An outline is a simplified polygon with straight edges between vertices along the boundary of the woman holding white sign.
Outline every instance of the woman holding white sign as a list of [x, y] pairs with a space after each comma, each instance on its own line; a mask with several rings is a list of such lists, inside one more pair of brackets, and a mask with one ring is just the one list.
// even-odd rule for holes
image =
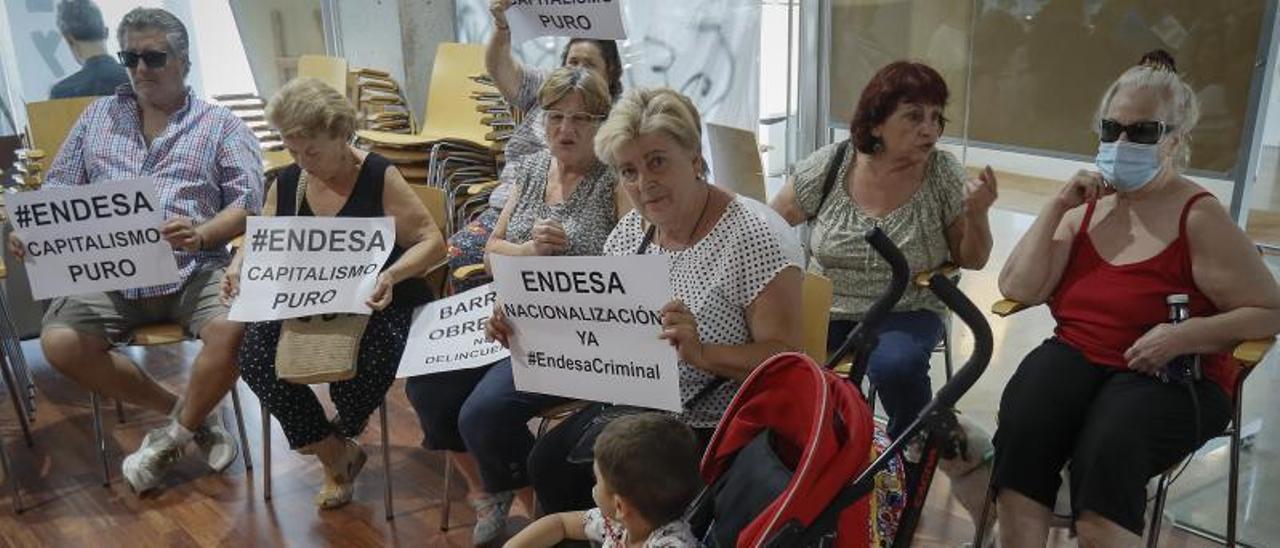
[[[486, 246], [486, 253], [512, 256], [599, 255], [617, 220], [631, 208], [612, 170], [598, 160], [592, 147], [597, 128], [611, 109], [611, 99], [604, 81], [591, 71], [566, 66], [551, 73], [539, 93], [543, 127], [549, 147], [517, 162], [511, 193]], [[473, 542], [485, 543], [501, 532], [517, 490], [525, 489], [527, 509], [532, 501], [525, 464], [534, 441], [526, 425], [536, 414], [567, 400], [554, 396], [516, 391], [509, 358], [487, 367], [411, 377], [405, 389], [419, 415], [429, 449], [452, 451], [471, 492], [469, 500], [478, 512]]]
[[[662, 328], [656, 335], [670, 342], [679, 356], [681, 398], [685, 410], [678, 417], [696, 431], [705, 445], [741, 382], [759, 363], [776, 354], [801, 347], [800, 308], [802, 274], [798, 266], [789, 260], [771, 226], [737, 197], [706, 180], [707, 166], [701, 152], [700, 116], [690, 99], [669, 88], [632, 90], [618, 102], [596, 136], [596, 153], [619, 173], [621, 185], [637, 209], [625, 216], [613, 230], [603, 251], [608, 255], [653, 254], [670, 256], [673, 300], [662, 309]], [[629, 410], [593, 406], [574, 415], [539, 439], [529, 459], [530, 474], [543, 510], [549, 513], [592, 508], [592, 458], [574, 449], [590, 448], [599, 426]], [[511, 329], [497, 309], [490, 323], [490, 335], [505, 343], [510, 342]]]
[[[500, 184], [491, 194], [489, 208], [449, 238], [451, 267], [455, 268], [482, 262], [488, 239], [518, 177], [520, 161], [526, 156], [545, 150], [548, 145], [542, 125], [542, 107], [537, 96], [551, 71], [522, 65], [512, 55], [511, 32], [505, 15], [511, 0], [493, 0], [490, 4], [495, 30], [487, 45], [485, 58], [486, 72], [492, 76], [495, 85], [506, 101], [514, 108], [524, 113], [524, 118], [513, 130], [504, 150], [507, 163], [499, 177]], [[615, 41], [578, 38], [569, 40], [561, 54], [561, 67], [578, 67], [591, 71], [607, 83], [611, 103], [621, 95], [623, 67]], [[472, 280], [455, 284], [455, 289], [460, 292], [487, 282], [487, 276], [477, 276]]]
[[[288, 82], [267, 105], [267, 120], [278, 129], [296, 165], [286, 168], [268, 193], [263, 215], [334, 217], [393, 217], [395, 224], [395, 245], [366, 304], [374, 310], [360, 339], [355, 377], [329, 385], [338, 414], [330, 420], [310, 386], [279, 380], [275, 366], [282, 325], [278, 320], [248, 324], [238, 360], [242, 376], [281, 425], [292, 449], [316, 456], [323, 465], [326, 483], [314, 499], [320, 509], [336, 508], [350, 501], [355, 479], [367, 457], [354, 439], [362, 432], [371, 413], [381, 405], [394, 378], [407, 338], [414, 308], [431, 300], [431, 293], [423, 277], [431, 265], [445, 258], [444, 240], [428, 212], [398, 171], [384, 157], [356, 149], [348, 144], [355, 128], [356, 113], [343, 95], [316, 79], [306, 78]], [[224, 299], [234, 299], [238, 292], [240, 268], [245, 253], [242, 247], [227, 272], [223, 285]]]

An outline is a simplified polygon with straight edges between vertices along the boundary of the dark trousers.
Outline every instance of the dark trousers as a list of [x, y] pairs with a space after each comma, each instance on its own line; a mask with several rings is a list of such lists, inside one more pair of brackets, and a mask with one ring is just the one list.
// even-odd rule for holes
[[[890, 313], [880, 327], [878, 344], [869, 356], [867, 376], [874, 386], [888, 418], [887, 432], [891, 438], [896, 438], [919, 414], [932, 397], [931, 381], [929, 376], [930, 358], [934, 349], [945, 335], [945, 327], [942, 319], [935, 312], [919, 310]], [[834, 320], [829, 323], [828, 352], [833, 352], [842, 344], [858, 322], [844, 320]]]
[[1080, 351], [1052, 338], [1028, 354], [1003, 391], [998, 414], [999, 425], [993, 441], [996, 449], [992, 483], [998, 488], [1010, 488], [1050, 508], [1054, 507], [1062, 467], [1070, 462], [1071, 504], [1074, 516], [1089, 510], [1139, 535], [1143, 533], [1147, 482], [1172, 467], [1206, 441], [1222, 432], [1230, 419], [1230, 403], [1224, 391], [1208, 380], [1193, 385], [1199, 408], [1185, 385], [1163, 383], [1153, 377], [1128, 370], [1090, 363]]
[[358, 353], [356, 375], [351, 379], [330, 384], [330, 394], [338, 413], [331, 422], [311, 387], [278, 379], [275, 367], [276, 351], [281, 331], [281, 321], [251, 323], [247, 326], [238, 359], [242, 377], [281, 425], [291, 447], [295, 450], [320, 441], [332, 434], [353, 439], [362, 432], [372, 412], [382, 405], [387, 391], [393, 382], [405, 346], [412, 317], [412, 308], [393, 305], [371, 315], [361, 341]]
[[418, 415], [426, 437], [426, 446], [431, 449], [469, 452], [477, 461], [486, 492], [497, 493], [529, 486], [527, 460], [535, 441], [527, 423], [539, 413], [568, 400], [557, 396], [522, 392], [515, 390], [510, 360], [505, 359], [487, 367], [414, 377], [405, 382], [406, 393]]

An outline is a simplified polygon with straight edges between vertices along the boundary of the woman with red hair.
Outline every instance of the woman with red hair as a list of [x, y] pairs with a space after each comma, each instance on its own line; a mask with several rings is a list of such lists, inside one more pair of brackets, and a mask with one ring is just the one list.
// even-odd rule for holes
[[[950, 261], [970, 270], [984, 267], [993, 243], [986, 214], [996, 197], [996, 179], [989, 167], [976, 179], [968, 181], [963, 167], [952, 154], [935, 148], [947, 121], [943, 114], [949, 93], [945, 82], [935, 70], [921, 63], [898, 61], [879, 70], [863, 90], [851, 123], [849, 140], [821, 148], [802, 162], [770, 205], [792, 225], [811, 222], [809, 270], [832, 279], [835, 291], [828, 340], [828, 352], [840, 345], [892, 278], [889, 266], [860, 238], [866, 230], [878, 226], [901, 248], [913, 272], [927, 271]], [[870, 356], [868, 373], [889, 416], [888, 433], [894, 438], [906, 428], [933, 396], [928, 373], [930, 354], [945, 334], [943, 319], [946, 309], [929, 291], [911, 286], [882, 326], [878, 344]]]

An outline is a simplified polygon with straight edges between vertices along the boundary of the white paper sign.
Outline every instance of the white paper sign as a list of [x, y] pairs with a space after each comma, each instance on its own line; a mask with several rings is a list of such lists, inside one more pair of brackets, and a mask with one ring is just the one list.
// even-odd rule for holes
[[537, 36], [564, 36], [576, 38], [610, 39], [615, 40], [625, 39], [626, 35], [622, 21], [620, 0], [600, 0], [593, 2], [586, 2], [563, 0], [513, 0], [506, 14], [510, 26], [513, 44], [519, 44]]
[[510, 340], [515, 387], [524, 391], [680, 412], [678, 357], [674, 348], [658, 337], [661, 331], [660, 309], [671, 300], [668, 257], [658, 255], [593, 257], [507, 257], [495, 255], [490, 257], [499, 302], [515, 333]]
[[510, 356], [510, 352], [499, 343], [486, 341], [485, 328], [492, 311], [497, 293], [492, 284], [487, 284], [448, 298], [431, 302], [416, 309], [406, 345], [397, 372], [398, 378], [480, 367]]
[[320, 314], [344, 313], [369, 314], [372, 310], [364, 303], [374, 290], [379, 272], [394, 246], [394, 224], [392, 218], [302, 217], [254, 217], [248, 219], [245, 237], [246, 253], [241, 269], [239, 294], [231, 307], [228, 318], [237, 322], [278, 320]]
[[70, 187], [51, 187], [36, 191], [5, 194], [6, 209], [23, 244], [32, 294], [37, 299], [173, 284], [180, 280], [172, 247], [162, 237], [159, 229], [163, 223], [163, 213], [151, 179], [144, 178]]

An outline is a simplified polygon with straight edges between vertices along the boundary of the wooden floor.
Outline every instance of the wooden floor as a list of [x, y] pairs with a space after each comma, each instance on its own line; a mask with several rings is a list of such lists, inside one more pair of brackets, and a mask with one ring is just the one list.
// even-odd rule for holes
[[[0, 546], [353, 546], [468, 546], [473, 515], [467, 505], [455, 502], [452, 509], [453, 530], [440, 532], [443, 457], [419, 447], [421, 432], [399, 382], [388, 394], [395, 520], [384, 521], [381, 449], [376, 414], [363, 440], [370, 457], [351, 505], [335, 511], [319, 512], [310, 501], [319, 480], [319, 466], [287, 450], [283, 435], [276, 425], [272, 439], [273, 501], [263, 502], [260, 414], [257, 400], [244, 384], [239, 385], [255, 468], [247, 474], [240, 459], [222, 474], [213, 474], [192, 457], [180, 464], [157, 496], [137, 497], [119, 475], [122, 454], [135, 448], [147, 430], [165, 422], [157, 414], [126, 406], [127, 422], [118, 425], [112, 406], [104, 406], [104, 420], [109, 432], [111, 485], [101, 486], [101, 468], [94, 446], [88, 394], [53, 372], [42, 360], [37, 344], [23, 344], [39, 390], [33, 449], [24, 447], [8, 401], [3, 402], [0, 428], [22, 486], [27, 510], [19, 516], [7, 512], [8, 504], [0, 507]], [[969, 517], [950, 497], [948, 481], [939, 473], [915, 545], [929, 547], [958, 546], [972, 534]], [[198, 347], [194, 343], [137, 351], [134, 358], [165, 385], [181, 386], [183, 366]], [[1169, 531], [1169, 546], [1210, 546]], [[453, 497], [460, 501], [464, 491], [455, 482]], [[228, 398], [224, 413], [231, 427], [231, 406]], [[1064, 538], [1054, 545], [1071, 545]]]

